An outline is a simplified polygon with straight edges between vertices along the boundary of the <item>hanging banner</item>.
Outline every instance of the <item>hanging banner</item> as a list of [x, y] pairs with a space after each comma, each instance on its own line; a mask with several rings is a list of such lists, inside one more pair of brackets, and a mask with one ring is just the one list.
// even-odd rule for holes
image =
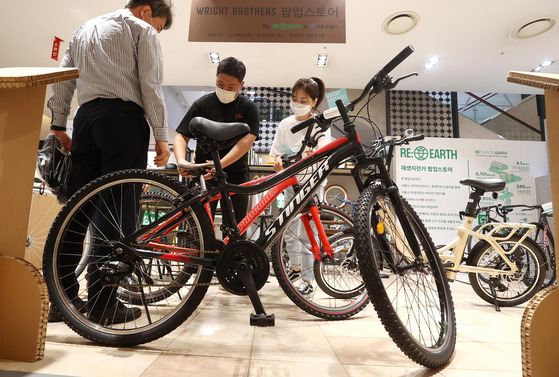
[[51, 55], [51, 59], [58, 61], [58, 57], [60, 48], [60, 42], [64, 42], [61, 39], [55, 36], [55, 38], [53, 44]]
[[221, 0], [192, 0], [188, 41], [193, 42], [246, 42], [309, 43], [346, 43], [345, 22], [345, 0], [307, 0], [303, 3], [298, 0], [245, 0], [241, 1]]
[[[458, 214], [465, 209], [469, 194], [469, 188], [459, 183], [463, 178], [488, 179], [503, 179], [506, 183], [505, 189], [499, 193], [495, 201], [488, 193], [482, 199], [480, 205], [485, 206], [497, 204], [509, 205], [513, 204], [536, 205], [536, 195], [535, 178], [549, 174], [546, 142], [437, 138], [426, 138], [422, 141], [396, 148], [392, 169], [395, 175], [395, 180], [402, 194], [409, 202], [425, 224], [435, 244], [445, 244], [453, 240], [457, 234], [456, 227], [463, 224]], [[519, 210], [508, 214], [510, 222], [524, 222], [537, 221], [537, 211], [525, 212]]]

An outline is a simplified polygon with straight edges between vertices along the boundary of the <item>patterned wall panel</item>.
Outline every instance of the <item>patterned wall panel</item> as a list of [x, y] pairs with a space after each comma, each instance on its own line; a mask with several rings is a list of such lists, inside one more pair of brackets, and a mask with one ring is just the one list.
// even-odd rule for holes
[[387, 128], [387, 134], [394, 135], [400, 135], [407, 129], [413, 129], [416, 133], [420, 133], [430, 137], [458, 137], [458, 129], [456, 107], [456, 97], [455, 93], [449, 92], [400, 91], [390, 90], [387, 94], [388, 117]]
[[242, 94], [248, 97], [258, 105], [260, 113], [261, 121], [259, 139], [254, 142], [253, 149], [255, 153], [268, 153], [272, 145], [279, 122], [284, 118], [291, 115], [289, 105], [291, 94], [291, 88], [285, 88], [247, 87], [242, 89]]

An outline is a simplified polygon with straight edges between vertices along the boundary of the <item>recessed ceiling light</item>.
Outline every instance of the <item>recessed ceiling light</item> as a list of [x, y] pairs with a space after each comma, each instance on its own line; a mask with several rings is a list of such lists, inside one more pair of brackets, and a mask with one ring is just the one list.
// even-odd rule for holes
[[388, 34], [395, 35], [403, 34], [410, 31], [418, 24], [419, 20], [419, 16], [415, 12], [407, 11], [402, 11], [404, 12], [399, 12], [388, 17], [383, 23], [382, 27], [383, 31]]
[[515, 28], [512, 33], [513, 38], [518, 39], [525, 39], [534, 37], [546, 32], [554, 26], [556, 22], [556, 18], [551, 16], [547, 16], [545, 17], [537, 18], [524, 23]]
[[554, 63], [553, 61], [546, 60], [539, 65], [533, 69], [532, 68], [532, 72], [539, 72], [546, 68]]
[[438, 57], [432, 57], [425, 63], [424, 68], [425, 69], [430, 70], [428, 69], [432, 69], [440, 62], [440, 58]]
[[218, 52], [210, 52], [209, 55], [210, 62], [213, 64], [218, 64], [220, 63], [220, 59], [219, 54]]
[[319, 53], [317, 57], [317, 59], [316, 66], [320, 67], [324, 67], [327, 66], [328, 60], [328, 54], [323, 53]]
[[429, 60], [428, 62], [434, 65], [436, 65], [440, 60], [440, 58], [438, 57], [434, 57], [430, 59]]

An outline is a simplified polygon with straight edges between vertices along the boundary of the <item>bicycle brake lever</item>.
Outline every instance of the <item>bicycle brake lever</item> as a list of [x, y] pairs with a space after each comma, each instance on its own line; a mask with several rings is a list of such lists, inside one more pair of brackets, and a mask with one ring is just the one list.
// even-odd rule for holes
[[388, 85], [386, 86], [386, 90], [392, 89], [393, 88], [397, 86], [399, 82], [405, 79], [409, 78], [413, 76], [418, 76], [418, 74], [417, 72], [414, 72], [410, 73], [400, 77]]

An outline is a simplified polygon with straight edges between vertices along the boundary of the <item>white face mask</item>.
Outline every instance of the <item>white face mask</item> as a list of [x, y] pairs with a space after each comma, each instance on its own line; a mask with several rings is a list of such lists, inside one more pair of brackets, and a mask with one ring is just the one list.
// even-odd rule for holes
[[290, 101], [290, 105], [291, 109], [296, 117], [300, 117], [306, 115], [310, 112], [312, 108], [311, 105], [307, 105], [298, 103], [296, 102]]
[[216, 94], [218, 98], [223, 104], [227, 104], [233, 102], [235, 99], [238, 92], [224, 90], [218, 87], [216, 87]]

